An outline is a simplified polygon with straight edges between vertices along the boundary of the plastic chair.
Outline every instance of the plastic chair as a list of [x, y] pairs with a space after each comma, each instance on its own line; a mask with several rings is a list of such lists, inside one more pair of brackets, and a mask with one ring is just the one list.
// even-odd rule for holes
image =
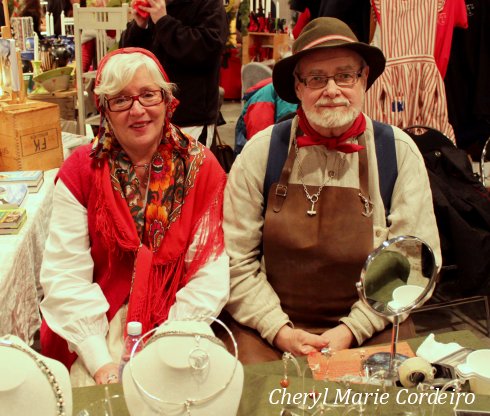
[[241, 70], [242, 92], [241, 98], [243, 99], [244, 94], [247, 90], [258, 82], [264, 79], [268, 78], [272, 76], [272, 69], [264, 64], [257, 62], [250, 62], [250, 63], [243, 65]]
[[[85, 98], [89, 96], [89, 92], [90, 86], [84, 85], [84, 80], [91, 80], [95, 79], [96, 71], [82, 72], [82, 44], [81, 39], [82, 31], [89, 30], [96, 33], [96, 45], [95, 68], [102, 58], [108, 51], [113, 44], [118, 44], [122, 32], [126, 27], [128, 20], [128, 4], [124, 3], [121, 7], [80, 7], [79, 4], [73, 4], [74, 20], [76, 70], [77, 95], [78, 107], [78, 133], [84, 135], [86, 130], [86, 124], [99, 125], [99, 118], [98, 114], [87, 119]], [[106, 31], [115, 29], [116, 35], [114, 40], [109, 40]]]
[[[486, 331], [487, 336], [490, 336], [490, 309], [488, 296], [482, 295], [454, 297], [452, 293], [446, 293], [443, 289], [444, 281], [451, 277], [462, 278], [458, 273], [458, 264], [442, 265], [438, 280], [439, 282], [430, 300], [424, 305], [412, 311], [412, 313], [423, 312], [472, 303], [483, 302], [485, 308], [486, 326], [482, 328], [481, 324], [467, 315], [453, 308], [451, 312], [459, 318], [481, 331]], [[414, 125], [403, 129], [414, 141], [423, 155], [433, 153], [437, 159], [443, 147], [456, 148], [453, 142], [439, 130], [428, 126]], [[424, 156], [425, 163], [428, 168], [432, 162]], [[481, 156], [483, 161], [484, 155]]]

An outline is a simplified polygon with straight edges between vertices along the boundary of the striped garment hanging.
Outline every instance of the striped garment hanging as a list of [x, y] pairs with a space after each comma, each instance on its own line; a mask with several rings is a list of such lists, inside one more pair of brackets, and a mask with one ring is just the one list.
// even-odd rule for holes
[[413, 125], [426, 125], [438, 129], [454, 142], [455, 138], [453, 129], [448, 120], [446, 96], [444, 84], [433, 57], [437, 22], [437, 14], [444, 4], [444, 0], [373, 0], [373, 5], [379, 13], [381, 21], [381, 47], [387, 59], [385, 71], [375, 82], [366, 95], [365, 111], [371, 118], [403, 128]]

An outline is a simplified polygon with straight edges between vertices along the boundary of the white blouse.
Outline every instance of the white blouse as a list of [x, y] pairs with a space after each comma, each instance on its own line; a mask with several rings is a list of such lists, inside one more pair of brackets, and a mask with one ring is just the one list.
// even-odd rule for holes
[[[68, 342], [70, 350], [76, 352], [83, 361], [91, 376], [102, 366], [113, 361], [109, 352], [105, 338], [109, 328], [109, 324], [106, 315], [109, 305], [99, 285], [93, 282], [93, 272], [94, 264], [90, 252], [87, 211], [72, 194], [60, 178], [55, 186], [50, 231], [46, 244], [40, 278], [44, 293], [44, 298], [40, 305], [42, 313], [50, 328]], [[199, 315], [216, 317], [229, 299], [229, 259], [224, 251], [218, 258], [209, 260], [176, 294], [176, 300], [169, 312], [168, 320], [179, 320]], [[185, 257], [186, 267], [190, 263], [194, 255], [201, 230], [199, 230]]]

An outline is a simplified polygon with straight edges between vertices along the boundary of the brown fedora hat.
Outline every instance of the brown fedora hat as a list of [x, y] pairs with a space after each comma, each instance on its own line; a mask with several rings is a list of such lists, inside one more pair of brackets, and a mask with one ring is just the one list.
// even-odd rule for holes
[[295, 90], [295, 83], [294, 70], [297, 63], [301, 58], [310, 53], [317, 50], [327, 48], [331, 49], [338, 48], [342, 48], [349, 49], [358, 53], [366, 62], [369, 67], [369, 73], [367, 81], [367, 90], [384, 70], [386, 60], [381, 50], [365, 43], [359, 41], [348, 25], [338, 19], [329, 17], [320, 17], [311, 21], [304, 27], [299, 36], [293, 44], [292, 55], [277, 62], [274, 67], [273, 72], [273, 84], [276, 91], [280, 97], [286, 101], [293, 103], [299, 103]]

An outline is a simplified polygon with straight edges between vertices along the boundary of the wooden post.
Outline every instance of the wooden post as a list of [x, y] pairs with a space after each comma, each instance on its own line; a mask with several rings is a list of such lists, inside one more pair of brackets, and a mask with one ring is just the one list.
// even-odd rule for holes
[[20, 52], [18, 49], [16, 53], [17, 57], [18, 76], [19, 84], [19, 91], [13, 94], [16, 94], [16, 102], [22, 104], [26, 102], [26, 92], [25, 85], [23, 77], [22, 61]]
[[8, 1], [6, 0], [2, 0], [4, 13], [5, 21], [6, 26], [2, 26], [1, 29], [2, 38], [7, 39], [13, 38], [12, 37], [9, 14], [8, 5]]

